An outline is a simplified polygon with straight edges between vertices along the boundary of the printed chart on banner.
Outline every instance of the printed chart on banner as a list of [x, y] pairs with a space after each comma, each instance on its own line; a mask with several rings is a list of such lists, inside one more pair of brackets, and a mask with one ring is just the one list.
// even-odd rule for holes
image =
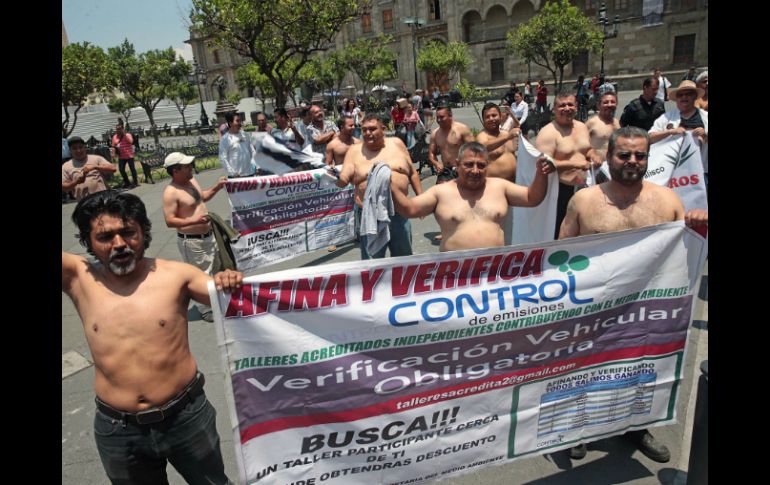
[[651, 414], [655, 382], [657, 377], [656, 373], [651, 373], [623, 379], [592, 383], [569, 389], [546, 393], [542, 396], [538, 426], [538, 438], [575, 429], [603, 425], [626, 419], [636, 414]]

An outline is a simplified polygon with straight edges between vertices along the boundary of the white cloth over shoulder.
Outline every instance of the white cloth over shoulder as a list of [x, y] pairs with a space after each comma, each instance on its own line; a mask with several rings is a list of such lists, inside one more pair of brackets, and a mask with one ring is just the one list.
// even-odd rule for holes
[[263, 170], [268, 171], [274, 174], [281, 175], [303, 168], [302, 165], [306, 163], [311, 165], [314, 168], [320, 168], [324, 166], [323, 156], [309, 149], [305, 150], [298, 150], [296, 144], [277, 139], [265, 132], [260, 132], [251, 134], [252, 146], [254, 150], [256, 164]]
[[395, 214], [390, 185], [391, 169], [386, 163], [376, 160], [367, 178], [367, 185], [363, 200], [361, 219], [361, 235], [364, 239], [367, 252], [371, 255], [376, 253], [384, 247], [390, 240], [390, 233], [389, 229], [390, 217]]
[[[555, 170], [548, 175], [548, 185], [545, 198], [538, 206], [529, 208], [525, 207], [513, 207], [513, 221], [512, 242], [505, 241], [509, 244], [522, 244], [547, 241], [553, 241], [558, 194], [558, 176]], [[529, 186], [534, 179], [537, 168], [537, 159], [544, 154], [537, 149], [520, 134], [517, 156], [516, 183], [523, 186]]]

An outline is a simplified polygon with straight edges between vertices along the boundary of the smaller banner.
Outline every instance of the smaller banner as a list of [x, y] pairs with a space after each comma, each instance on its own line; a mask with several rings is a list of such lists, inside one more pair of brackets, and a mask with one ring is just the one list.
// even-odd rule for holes
[[238, 269], [243, 272], [291, 258], [301, 254], [350, 241], [354, 238], [354, 220], [353, 216], [354, 190], [352, 185], [342, 188], [335, 186], [336, 179], [328, 175], [324, 168], [309, 171], [295, 172], [281, 176], [268, 176], [243, 178], [228, 182], [226, 186], [232, 210], [232, 225], [241, 235], [240, 241], [232, 245]]

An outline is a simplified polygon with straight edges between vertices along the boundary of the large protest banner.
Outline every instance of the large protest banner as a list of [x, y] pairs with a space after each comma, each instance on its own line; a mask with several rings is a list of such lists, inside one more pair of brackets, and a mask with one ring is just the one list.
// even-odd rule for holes
[[232, 210], [232, 225], [241, 235], [239, 241], [232, 245], [238, 269], [244, 272], [266, 265], [289, 259], [301, 254], [352, 240], [354, 236], [353, 200], [354, 194], [353, 186], [338, 188], [335, 184], [336, 179], [328, 175], [324, 168], [300, 172], [295, 172], [284, 175], [242, 178], [228, 182], [226, 186]]
[[705, 240], [678, 221], [634, 230], [528, 245], [441, 253], [304, 268], [246, 278], [242, 290], [229, 296], [210, 287], [219, 343], [228, 373], [227, 390], [242, 483], [328, 483], [332, 484], [415, 483], [475, 471], [481, 466], [554, 451], [627, 431], [675, 422], [677, 397], [693, 303], [693, 290], [707, 251]]

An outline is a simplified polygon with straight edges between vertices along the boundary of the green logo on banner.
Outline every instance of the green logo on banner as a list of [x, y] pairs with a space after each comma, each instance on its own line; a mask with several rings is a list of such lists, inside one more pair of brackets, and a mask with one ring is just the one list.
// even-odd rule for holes
[[558, 267], [561, 272], [566, 272], [571, 275], [570, 270], [577, 271], [585, 270], [589, 265], [589, 259], [583, 255], [576, 255], [570, 259], [568, 251], [557, 251], [548, 258], [548, 262], [553, 265]]

